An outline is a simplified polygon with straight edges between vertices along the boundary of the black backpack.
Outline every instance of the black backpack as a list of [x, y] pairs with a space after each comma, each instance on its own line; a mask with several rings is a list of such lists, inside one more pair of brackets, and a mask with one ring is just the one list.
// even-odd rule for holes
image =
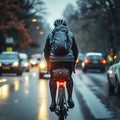
[[61, 25], [61, 26], [56, 27], [53, 31], [52, 33], [51, 42], [51, 52], [55, 54], [54, 55], [60, 56], [61, 55], [66, 55], [70, 52], [72, 45], [72, 43], [68, 34], [68, 29], [66, 27]]

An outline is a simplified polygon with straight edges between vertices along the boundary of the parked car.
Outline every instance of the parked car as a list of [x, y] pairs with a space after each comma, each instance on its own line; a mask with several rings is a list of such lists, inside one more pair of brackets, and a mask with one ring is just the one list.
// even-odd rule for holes
[[120, 62], [116, 63], [110, 66], [108, 70], [107, 71], [108, 84], [108, 88], [110, 93], [120, 93]]
[[22, 70], [26, 72], [29, 72], [30, 68], [28, 59], [28, 55], [25, 53], [20, 53], [20, 58], [22, 61]]
[[76, 63], [76, 67], [81, 67], [82, 61], [84, 60], [85, 54], [81, 53], [79, 53], [78, 56]]
[[38, 66], [39, 72], [39, 78], [44, 78], [44, 74], [47, 74], [47, 64], [43, 56], [42, 57], [40, 61]]
[[106, 61], [103, 56], [102, 53], [96, 52], [90, 52], [86, 53], [85, 57], [81, 65], [82, 66], [82, 70], [85, 72], [88, 70], [100, 70], [101, 72], [105, 72], [106, 68]]
[[14, 51], [10, 52], [5, 52], [7, 51], [3, 52], [0, 54], [0, 75], [2, 75], [2, 73], [16, 73], [17, 75], [21, 75], [22, 73], [22, 65], [19, 53]]

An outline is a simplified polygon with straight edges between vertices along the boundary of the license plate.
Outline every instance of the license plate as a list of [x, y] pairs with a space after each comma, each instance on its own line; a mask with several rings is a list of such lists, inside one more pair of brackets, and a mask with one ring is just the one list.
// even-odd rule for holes
[[4, 70], [9, 70], [11, 68], [8, 67], [4, 67]]
[[93, 61], [94, 64], [95, 62], [95, 64], [99, 62], [97, 61]]

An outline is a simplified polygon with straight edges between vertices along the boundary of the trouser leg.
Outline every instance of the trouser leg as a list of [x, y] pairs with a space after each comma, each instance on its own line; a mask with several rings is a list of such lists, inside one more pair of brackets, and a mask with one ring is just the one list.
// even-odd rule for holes
[[66, 88], [67, 86], [68, 96], [68, 102], [69, 108], [73, 108], [74, 107], [74, 103], [72, 99], [73, 86], [73, 82], [72, 77], [68, 82], [67, 80]]
[[49, 83], [50, 90], [52, 102], [55, 102], [56, 95], [56, 91], [57, 87], [56, 82], [52, 80], [52, 77]]
[[73, 85], [73, 82], [72, 77], [71, 79], [67, 81], [66, 86], [68, 94], [68, 99], [72, 98]]

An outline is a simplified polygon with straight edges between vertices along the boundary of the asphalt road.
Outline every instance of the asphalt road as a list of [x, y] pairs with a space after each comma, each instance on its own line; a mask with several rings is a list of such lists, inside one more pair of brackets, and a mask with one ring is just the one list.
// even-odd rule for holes
[[[49, 75], [45, 75], [45, 79], [39, 79], [38, 75], [38, 71], [36, 68], [32, 68], [29, 73], [23, 73], [23, 75], [19, 77], [15, 76], [17, 75], [6, 74], [0, 77], [0, 120], [58, 120], [57, 116], [54, 112], [50, 112], [49, 107], [51, 101], [49, 89]], [[120, 97], [115, 95], [109, 95], [107, 88], [107, 79], [106, 74], [103, 74], [98, 72], [94, 72], [84, 73], [80, 70], [76, 70], [76, 74], [73, 74], [74, 84], [73, 95], [73, 99], [75, 103], [75, 107], [73, 109], [69, 109], [68, 114], [66, 120], [120, 120]]]

